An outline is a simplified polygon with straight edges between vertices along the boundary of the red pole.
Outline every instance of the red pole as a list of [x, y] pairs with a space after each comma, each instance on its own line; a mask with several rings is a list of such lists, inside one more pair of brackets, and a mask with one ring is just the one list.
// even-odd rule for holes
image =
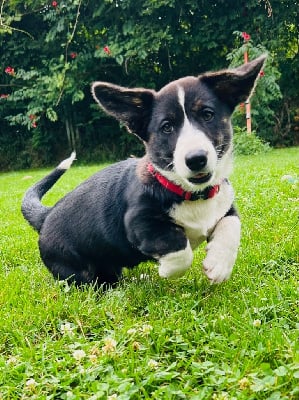
[[[246, 120], [247, 132], [249, 135], [252, 131], [251, 122], [251, 107], [249, 99], [247, 99], [245, 103], [246, 116]], [[250, 40], [250, 35], [245, 32], [243, 32], [242, 35], [244, 39], [245, 43]], [[244, 63], [248, 63], [249, 59], [247, 47], [244, 54]]]

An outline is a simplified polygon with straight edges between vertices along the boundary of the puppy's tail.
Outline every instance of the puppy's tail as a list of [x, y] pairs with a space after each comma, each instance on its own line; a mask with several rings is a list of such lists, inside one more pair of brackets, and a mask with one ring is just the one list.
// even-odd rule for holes
[[63, 161], [48, 175], [42, 179], [30, 188], [26, 192], [22, 201], [21, 209], [24, 217], [30, 224], [33, 228], [39, 232], [46, 218], [52, 207], [47, 207], [42, 205], [41, 199], [56, 182], [70, 167], [76, 156], [74, 151], [69, 158]]

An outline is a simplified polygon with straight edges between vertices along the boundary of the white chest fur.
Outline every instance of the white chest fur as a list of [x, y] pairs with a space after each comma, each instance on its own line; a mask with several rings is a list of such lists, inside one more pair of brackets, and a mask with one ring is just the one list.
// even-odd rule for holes
[[210, 235], [217, 223], [228, 211], [231, 207], [234, 199], [234, 194], [232, 186], [228, 182], [224, 182], [221, 186], [220, 192], [216, 196], [211, 199], [205, 200], [189, 201], [185, 201], [182, 203], [173, 207], [170, 213], [170, 215], [178, 225], [183, 227], [190, 242], [192, 249], [194, 249]]

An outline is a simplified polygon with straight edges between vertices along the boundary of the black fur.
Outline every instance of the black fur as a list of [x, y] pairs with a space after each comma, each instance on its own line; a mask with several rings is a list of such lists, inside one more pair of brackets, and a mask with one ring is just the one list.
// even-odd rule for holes
[[[112, 284], [118, 281], [123, 267], [131, 268], [146, 260], [151, 259], [153, 254], [160, 256], [164, 255], [171, 251], [178, 250], [186, 245], [186, 239], [182, 229], [177, 227], [166, 214], [174, 202], [180, 203], [182, 199], [164, 188], [147, 173], [142, 180], [136, 178], [136, 169], [138, 163], [142, 164], [144, 160], [140, 161], [132, 158], [113, 165], [99, 172], [84, 182], [58, 202], [53, 209], [47, 209], [47, 219], [35, 225], [35, 220], [30, 223], [40, 232], [39, 243], [40, 252], [43, 261], [57, 279], [68, 279], [79, 284], [92, 282]], [[38, 190], [40, 195], [48, 189], [65, 170], [56, 169], [28, 192], [23, 203], [22, 210], [25, 216], [29, 219], [28, 209], [28, 199], [32, 190]], [[154, 242], [151, 232], [157, 232]], [[101, 193], [109, 193], [109, 196], [101, 196]]]

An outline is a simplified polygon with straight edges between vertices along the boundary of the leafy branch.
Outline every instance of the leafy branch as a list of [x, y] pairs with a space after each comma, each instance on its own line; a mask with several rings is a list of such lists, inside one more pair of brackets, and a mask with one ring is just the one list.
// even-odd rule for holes
[[[34, 39], [34, 37], [28, 32], [24, 30], [17, 28], [13, 27], [10, 25], [5, 23], [4, 20], [4, 5], [6, 0], [2, 0], [1, 2], [0, 11], [0, 32], [1, 34], [1, 30], [5, 32], [9, 32], [16, 31], [24, 34], [31, 38], [33, 41]], [[15, 18], [16, 20], [16, 17]]]
[[63, 74], [63, 80], [60, 92], [57, 100], [55, 106], [58, 106], [60, 102], [64, 92], [66, 76], [68, 68], [67, 66], [68, 64], [67, 60], [68, 58], [68, 50], [69, 46], [72, 42], [76, 31], [79, 20], [81, 4], [82, 4], [82, 0], [79, 0], [75, 21], [71, 34], [68, 40], [67, 41], [65, 49], [65, 58]]

